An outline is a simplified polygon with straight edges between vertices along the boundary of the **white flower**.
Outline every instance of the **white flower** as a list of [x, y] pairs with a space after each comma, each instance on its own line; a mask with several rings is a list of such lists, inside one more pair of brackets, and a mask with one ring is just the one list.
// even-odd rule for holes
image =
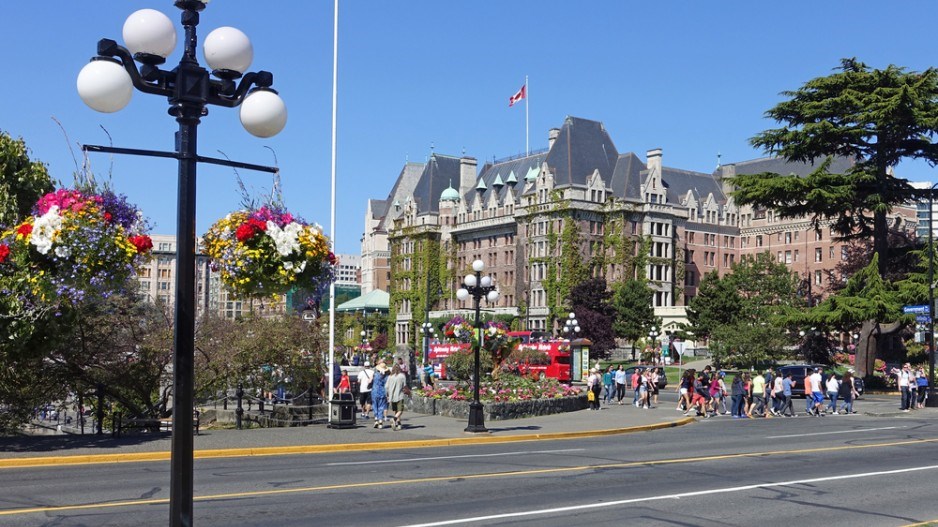
[[295, 222], [291, 222], [282, 229], [272, 221], [268, 221], [266, 234], [272, 238], [279, 254], [284, 257], [287, 256], [300, 249], [298, 238], [303, 226]]
[[63, 220], [59, 213], [59, 207], [54, 205], [44, 214], [36, 219], [33, 226], [33, 230], [31, 234], [30, 241], [37, 249], [41, 254], [47, 254], [51, 248], [55, 237], [62, 226]]
[[304, 271], [306, 266], [306, 262], [304, 260], [297, 265], [290, 261], [284, 261], [283, 264], [284, 269], [288, 271], [292, 270], [295, 274], [299, 274]]
[[65, 246], [57, 246], [54, 251], [55, 255], [63, 259], [70, 257], [70, 249]]

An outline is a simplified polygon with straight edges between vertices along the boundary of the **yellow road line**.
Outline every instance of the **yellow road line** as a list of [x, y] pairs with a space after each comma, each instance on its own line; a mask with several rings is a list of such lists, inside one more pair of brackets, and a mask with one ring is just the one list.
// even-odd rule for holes
[[[455, 480], [501, 478], [588, 471], [603, 469], [616, 469], [671, 464], [681, 464], [754, 457], [763, 457], [864, 449], [883, 448], [928, 443], [938, 443], [938, 438], [932, 439], [920, 439], [863, 445], [847, 445], [801, 449], [729, 454], [669, 459], [561, 467], [472, 474], [461, 474], [445, 476], [326, 485], [321, 486], [251, 491], [195, 496], [193, 501], [206, 501], [316, 492], [335, 490], [443, 482]], [[102, 508], [126, 507], [169, 503], [169, 499], [147, 499], [100, 503], [95, 503], [0, 510], [0, 516], [8, 516], [38, 513], [61, 512]]]
[[[342, 444], [310, 445], [203, 450], [198, 450], [193, 453], [194, 459], [200, 459], [330, 453], [339, 452], [424, 448], [481, 444], [494, 444], [512, 442], [525, 442], [543, 440], [559, 440], [623, 434], [676, 427], [696, 422], [692, 417], [678, 420], [655, 424], [613, 429], [535, 434], [523, 434], [504, 436], [477, 436], [458, 438]], [[33, 457], [0, 459], [0, 469], [50, 466], [169, 461], [171, 452], [159, 452]]]

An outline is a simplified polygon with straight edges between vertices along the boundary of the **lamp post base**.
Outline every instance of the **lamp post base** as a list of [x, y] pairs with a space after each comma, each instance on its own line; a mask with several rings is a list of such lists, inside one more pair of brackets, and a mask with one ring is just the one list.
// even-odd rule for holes
[[478, 402], [472, 402], [469, 406], [469, 423], [464, 431], [470, 433], [486, 433], [490, 432], [484, 427], [484, 408], [482, 404]]

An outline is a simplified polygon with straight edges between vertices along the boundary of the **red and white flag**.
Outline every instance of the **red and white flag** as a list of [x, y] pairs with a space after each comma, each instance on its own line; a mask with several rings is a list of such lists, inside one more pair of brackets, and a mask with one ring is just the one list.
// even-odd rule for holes
[[526, 98], [526, 84], [521, 87], [521, 88], [517, 93], [510, 97], [509, 102], [509, 107], [513, 106], [513, 105], [521, 100]]

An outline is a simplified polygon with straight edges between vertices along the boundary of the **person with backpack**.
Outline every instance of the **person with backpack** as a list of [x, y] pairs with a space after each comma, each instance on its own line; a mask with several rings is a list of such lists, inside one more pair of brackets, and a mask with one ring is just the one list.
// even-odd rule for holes
[[928, 383], [928, 378], [923, 368], [919, 368], [916, 372], [916, 376], [915, 378], [917, 393], [916, 408], [923, 409], [927, 397]]
[[368, 419], [371, 409], [371, 386], [374, 375], [374, 371], [370, 367], [370, 362], [366, 360], [364, 363], [364, 368], [358, 373], [357, 378], [359, 389], [359, 401], [361, 408], [361, 418]]

